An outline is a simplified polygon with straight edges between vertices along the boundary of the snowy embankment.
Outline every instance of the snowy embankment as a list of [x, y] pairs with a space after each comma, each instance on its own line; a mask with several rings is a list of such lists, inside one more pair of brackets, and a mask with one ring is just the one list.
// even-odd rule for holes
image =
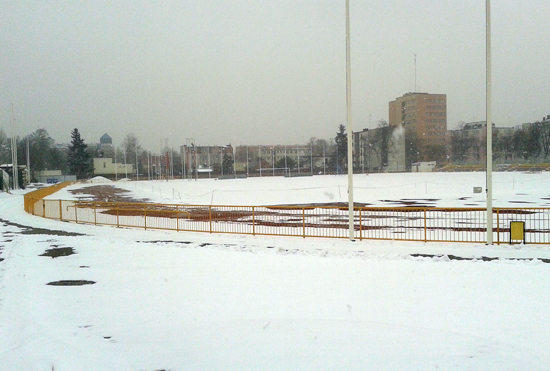
[[[550, 252], [547, 246], [455, 244], [283, 238], [133, 230], [58, 222], [24, 214], [22, 197], [0, 194], [0, 231], [0, 370], [331, 370], [417, 370], [440, 369], [473, 370], [546, 370], [550, 361], [550, 318], [547, 313], [550, 306]], [[264, 180], [253, 179], [229, 181], [203, 181], [203, 192], [229, 193], [232, 187], [278, 189], [281, 203], [298, 203], [278, 186]], [[529, 191], [512, 190], [531, 203], [547, 197], [541, 177]], [[84, 280], [96, 283], [82, 286], [52, 286], [46, 284], [63, 280]], [[50, 249], [72, 248], [74, 254], [53, 258], [41, 255]], [[363, 201], [420, 197], [402, 192], [383, 197], [371, 193], [373, 197]], [[272, 203], [262, 191], [259, 196], [250, 192], [242, 198]], [[182, 182], [191, 196], [191, 183], [201, 190], [201, 182]], [[450, 192], [449, 200], [472, 195], [468, 184], [468, 195]], [[206, 188], [207, 183], [222, 184], [219, 190]], [[490, 262], [476, 259], [484, 256], [501, 258]], [[175, 182], [153, 182], [152, 187], [163, 184], [169, 187]], [[470, 258], [466, 260], [450, 260], [448, 255]], [[417, 257], [413, 254], [435, 255], [434, 258]], [[144, 198], [145, 190], [134, 193]], [[140, 185], [124, 183], [130, 189]], [[344, 184], [344, 177], [333, 177]]]

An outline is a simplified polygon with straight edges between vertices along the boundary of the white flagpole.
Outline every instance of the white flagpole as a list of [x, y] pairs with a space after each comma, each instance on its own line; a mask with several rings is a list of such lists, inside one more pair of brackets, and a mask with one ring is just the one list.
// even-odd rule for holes
[[353, 190], [353, 170], [352, 145], [353, 137], [351, 111], [351, 92], [350, 43], [350, 30], [349, 7], [349, 0], [346, 0], [346, 81], [347, 125], [347, 136], [348, 172], [348, 199], [349, 221], [349, 238], [352, 242], [354, 239], [354, 213]]
[[491, 70], [491, 27], [490, 4], [490, 0], [486, 0], [486, 111], [487, 159], [486, 180], [487, 202], [487, 244], [489, 245], [493, 244], [493, 220], [492, 197], [492, 119]]

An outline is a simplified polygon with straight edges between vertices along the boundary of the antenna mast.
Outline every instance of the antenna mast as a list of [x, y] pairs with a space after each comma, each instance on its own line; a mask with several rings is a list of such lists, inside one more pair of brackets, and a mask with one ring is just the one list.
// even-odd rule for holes
[[414, 54], [414, 67], [415, 81], [414, 92], [417, 92], [417, 63], [416, 54]]

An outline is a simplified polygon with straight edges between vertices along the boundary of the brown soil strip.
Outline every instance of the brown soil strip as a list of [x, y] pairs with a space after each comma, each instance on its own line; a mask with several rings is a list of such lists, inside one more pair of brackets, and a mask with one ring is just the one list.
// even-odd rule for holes
[[62, 280], [58, 281], [55, 281], [47, 283], [47, 285], [56, 286], [76, 286], [91, 285], [96, 283], [95, 281], [79, 280]]
[[147, 199], [137, 200], [127, 195], [131, 192], [124, 189], [117, 188], [111, 185], [95, 185], [93, 186], [89, 186], [69, 191], [75, 195], [81, 195], [81, 198], [92, 198], [93, 201], [114, 202], [147, 202]]
[[472, 261], [474, 260], [491, 261], [498, 260], [521, 261], [540, 261], [544, 263], [550, 263], [550, 259], [544, 258], [509, 258], [487, 257], [484, 256], [471, 258], [466, 258], [453, 255], [442, 255], [420, 254], [412, 254], [409, 256], [414, 257], [437, 258], [442, 258], [446, 256], [451, 260], [455, 260], [459, 261], [466, 260]]

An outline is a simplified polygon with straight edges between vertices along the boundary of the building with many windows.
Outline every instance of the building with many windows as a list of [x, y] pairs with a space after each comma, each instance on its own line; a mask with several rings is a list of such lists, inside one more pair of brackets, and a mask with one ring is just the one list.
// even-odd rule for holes
[[423, 147], [433, 145], [445, 145], [445, 141], [447, 129], [447, 105], [446, 94], [434, 94], [414, 92], [406, 94], [389, 103], [389, 125], [397, 127], [401, 126], [409, 133], [416, 134], [419, 145]]

